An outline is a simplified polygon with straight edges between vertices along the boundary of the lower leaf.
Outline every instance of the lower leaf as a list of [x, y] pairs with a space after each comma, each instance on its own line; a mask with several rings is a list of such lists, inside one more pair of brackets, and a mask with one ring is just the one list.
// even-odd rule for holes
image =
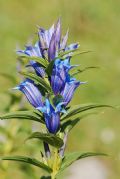
[[108, 156], [106, 154], [102, 153], [94, 153], [90, 152], [84, 153], [78, 152], [75, 152], [68, 154], [63, 158], [62, 165], [60, 171], [64, 170], [65, 169], [69, 166], [74, 162], [80, 159], [87, 158], [85, 157], [99, 156]]
[[37, 160], [33, 158], [22, 156], [11, 156], [7, 157], [2, 157], [1, 160], [8, 160], [13, 161], [22, 162], [36, 166], [43, 169], [49, 173], [53, 172], [52, 171], [52, 169], [43, 163], [38, 161], [39, 160]]

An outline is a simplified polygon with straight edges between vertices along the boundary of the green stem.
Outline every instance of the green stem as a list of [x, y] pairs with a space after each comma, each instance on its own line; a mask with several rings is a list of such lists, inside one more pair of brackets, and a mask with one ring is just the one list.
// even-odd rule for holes
[[55, 177], [54, 173], [52, 173], [51, 178], [51, 179], [55, 179]]
[[52, 166], [53, 171], [51, 175], [51, 179], [55, 179], [56, 177], [57, 172], [58, 174], [59, 166], [59, 161], [58, 150], [56, 148], [54, 151], [54, 155], [53, 168]]

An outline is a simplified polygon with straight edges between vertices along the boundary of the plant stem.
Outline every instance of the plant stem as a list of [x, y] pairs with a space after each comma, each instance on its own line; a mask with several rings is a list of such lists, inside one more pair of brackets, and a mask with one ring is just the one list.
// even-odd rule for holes
[[55, 179], [55, 177], [54, 173], [52, 173], [51, 178], [51, 179]]
[[55, 179], [56, 177], [56, 175], [59, 169], [59, 168], [58, 164], [59, 166], [58, 161], [58, 150], [56, 148], [54, 151], [54, 155], [53, 168], [52, 167], [53, 171], [51, 175], [51, 179]]

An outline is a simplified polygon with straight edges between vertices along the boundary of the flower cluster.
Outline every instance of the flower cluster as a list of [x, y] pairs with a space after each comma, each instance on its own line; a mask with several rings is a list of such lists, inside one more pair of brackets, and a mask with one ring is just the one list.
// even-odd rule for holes
[[[46, 126], [49, 132], [54, 134], [57, 133], [60, 127], [60, 118], [61, 114], [66, 112], [66, 108], [69, 103], [71, 100], [75, 91], [79, 86], [82, 82], [78, 81], [70, 75], [70, 70], [75, 67], [70, 64], [71, 59], [72, 55], [73, 52], [78, 49], [79, 45], [78, 43], [67, 45], [68, 34], [68, 30], [64, 37], [61, 36], [61, 25], [60, 18], [55, 25], [52, 25], [51, 29], [46, 30], [42, 28], [38, 28], [38, 40], [35, 44], [34, 46], [30, 45], [26, 46], [25, 50], [18, 50], [17, 52], [20, 56], [25, 55], [31, 58], [27, 67], [29, 67], [29, 66], [33, 68], [37, 76], [43, 80], [47, 81], [47, 82], [51, 89], [51, 92], [42, 93], [42, 88], [30, 78], [27, 78], [15, 88], [13, 89], [17, 89], [24, 93], [24, 94], [28, 100], [31, 105], [42, 113], [44, 117]], [[51, 63], [52, 69], [51, 74], [48, 74], [45, 69], [44, 66], [34, 60], [34, 58], [41, 58], [46, 62], [48, 63], [48, 67]], [[54, 100], [51, 103], [51, 95]]]
[[87, 115], [80, 115], [82, 113], [95, 108], [102, 107], [112, 107], [108, 105], [88, 104], [74, 106], [68, 106], [73, 97], [75, 91], [83, 82], [76, 80], [75, 75], [81, 72], [94, 67], [87, 67], [82, 70], [74, 68], [78, 65], [71, 65], [71, 59], [74, 55], [78, 55], [80, 53], [78, 49], [79, 45], [78, 43], [74, 43], [69, 45], [67, 44], [68, 34], [68, 30], [66, 35], [62, 37], [61, 32], [61, 23], [59, 18], [56, 24], [51, 27], [50, 29], [46, 30], [42, 28], [38, 28], [38, 40], [34, 46], [30, 45], [23, 50], [18, 50], [17, 53], [19, 55], [19, 59], [24, 61], [23, 65], [25, 63], [24, 59], [28, 60], [27, 61], [26, 68], [19, 72], [24, 76], [24, 80], [17, 86], [13, 89], [20, 90], [24, 94], [29, 102], [35, 109], [24, 111], [19, 111], [11, 113], [6, 114], [0, 117], [0, 119], [23, 119], [32, 120], [43, 124], [48, 131], [42, 132], [34, 132], [26, 139], [32, 139], [37, 138], [43, 142], [43, 151], [41, 150], [41, 161], [27, 156], [14, 156], [2, 157], [2, 160], [9, 160], [23, 162], [30, 164], [43, 169], [48, 172], [51, 177], [51, 179], [55, 179], [63, 170], [69, 166], [75, 161], [87, 157], [99, 155], [105, 155], [102, 153], [92, 153], [94, 152], [81, 153], [81, 151], [70, 153], [66, 155], [65, 151], [67, 140], [68, 135], [72, 128], [78, 124], [81, 119]]

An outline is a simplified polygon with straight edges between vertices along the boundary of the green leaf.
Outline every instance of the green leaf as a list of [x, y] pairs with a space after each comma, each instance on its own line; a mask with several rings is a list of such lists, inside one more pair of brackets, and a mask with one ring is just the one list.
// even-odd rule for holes
[[19, 72], [27, 78], [29, 78], [37, 83], [45, 89], [46, 91], [51, 92], [51, 88], [49, 84], [45, 81], [46, 80], [42, 78], [36, 75], [36, 74], [24, 72]]
[[16, 111], [18, 112], [13, 112], [2, 115], [0, 117], [1, 120], [12, 119], [18, 119], [22, 120], [20, 119], [27, 120], [25, 119], [30, 120], [31, 120], [39, 122], [44, 123], [44, 121], [43, 117], [37, 114], [36, 112], [32, 111]]
[[95, 153], [89, 152], [85, 153], [79, 152], [72, 152], [74, 153], [67, 154], [63, 159], [60, 171], [64, 170], [65, 169], [69, 166], [74, 162], [80, 159], [82, 159], [87, 157], [98, 156], [108, 156], [106, 154], [102, 153]]
[[64, 122], [61, 126], [61, 131], [64, 132], [66, 131], [67, 132], [71, 130], [81, 119], [82, 118], [77, 118], [73, 120], [68, 120]]
[[84, 105], [80, 106], [82, 105], [78, 105], [71, 108], [73, 109], [70, 108], [67, 112], [67, 114], [64, 114], [61, 118], [61, 120], [70, 119], [68, 118], [72, 119], [75, 115], [81, 114], [79, 113], [83, 112], [93, 109], [99, 108], [103, 107], [101, 108], [106, 107], [108, 107], [115, 108], [109, 105], [96, 104], [92, 104], [86, 105], [87, 104]]
[[60, 58], [63, 57], [64, 59], [64, 56], [69, 55], [67, 54], [73, 53], [78, 50], [78, 48], [76, 49], [68, 50], [60, 53], [58, 57], [56, 58]]
[[47, 70], [45, 70], [49, 77], [50, 76], [51, 76], [54, 64], [55, 60], [52, 60], [48, 65], [46, 69]]
[[[92, 52], [90, 51], [82, 51], [81, 53], [81, 51], [77, 49], [72, 49], [74, 50], [69, 50], [62, 53], [58, 56], [58, 58], [63, 59], [67, 58], [66, 57], [66, 55], [71, 54], [69, 56], [73, 57], [74, 56], [81, 55], [82, 54]], [[77, 52], [76, 53], [76, 51], [77, 51]]]
[[55, 135], [48, 133], [35, 132], [31, 134], [27, 139], [27, 140], [36, 138], [45, 142], [49, 144], [54, 147], [59, 148], [63, 146], [63, 140]]
[[87, 50], [89, 51], [81, 51], [83, 52], [79, 51], [75, 52], [70, 55], [71, 57], [83, 54], [88, 53], [93, 51]]
[[53, 102], [54, 106], [56, 106], [63, 101], [63, 97], [59, 94], [57, 95], [53, 98]]
[[72, 128], [78, 124], [81, 120], [82, 119], [90, 115], [97, 114], [95, 113], [89, 113], [85, 114], [80, 117], [78, 117], [72, 120], [70, 119], [66, 121], [65, 119], [65, 122], [61, 123], [61, 130], [62, 132], [66, 131], [67, 132], [71, 131]]
[[37, 62], [41, 65], [46, 68], [48, 65], [49, 64], [47, 60], [44, 59], [39, 57], [31, 57], [27, 55], [23, 54], [25, 55], [20, 56], [21, 59], [25, 59], [29, 61], [32, 60], [36, 61]]
[[93, 66], [88, 66], [90, 67], [86, 67], [83, 69], [77, 69], [76, 72], [72, 73], [71, 75], [72, 77], [78, 75], [78, 74], [86, 71], [92, 69], [99, 69], [101, 67]]
[[1, 160], [6, 160], [15, 161], [27, 163], [38, 167], [41, 168], [50, 173], [52, 172], [52, 169], [43, 163], [38, 161], [39, 160], [37, 160], [33, 158], [22, 156], [10, 156], [8, 157], [2, 157]]

